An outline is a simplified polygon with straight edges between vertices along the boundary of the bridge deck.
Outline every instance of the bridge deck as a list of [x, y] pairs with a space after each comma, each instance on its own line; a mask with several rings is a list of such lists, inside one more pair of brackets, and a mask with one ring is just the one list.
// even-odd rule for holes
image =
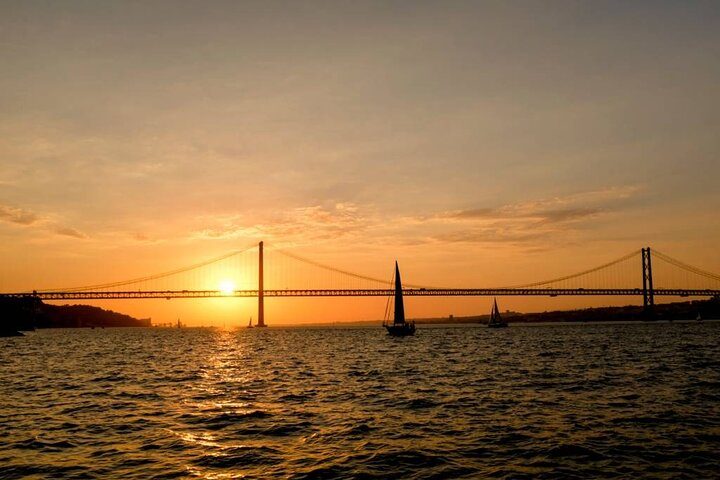
[[[231, 294], [216, 290], [168, 290], [166, 291], [76, 291], [1, 293], [0, 298], [34, 296], [42, 300], [81, 300], [102, 299], [183, 298], [209, 298], [232, 297], [249, 298], [258, 296], [258, 290], [238, 290]], [[404, 289], [403, 294], [407, 296], [603, 296], [643, 296], [643, 290], [639, 288], [633, 289], [596, 289], [500, 288], [452, 289], [429, 288], [425, 289]], [[357, 297], [390, 296], [394, 294], [394, 290], [388, 289], [270, 289], [263, 291], [265, 297]], [[704, 289], [653, 289], [654, 296], [704, 297], [720, 295], [720, 290]]]

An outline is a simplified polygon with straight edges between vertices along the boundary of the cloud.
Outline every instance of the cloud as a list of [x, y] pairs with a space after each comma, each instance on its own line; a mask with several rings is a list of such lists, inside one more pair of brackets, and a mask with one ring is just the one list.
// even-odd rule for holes
[[541, 209], [534, 210], [530, 209], [526, 209], [519, 205], [509, 205], [494, 209], [487, 208], [464, 210], [442, 214], [441, 213], [440, 218], [446, 218], [458, 220], [475, 220], [494, 221], [514, 219], [532, 219], [536, 221], [547, 223], [559, 223], [577, 220], [595, 216], [603, 212], [602, 208], [575, 207], [545, 210]]
[[440, 213], [437, 217], [441, 218], [463, 220], [489, 220], [527, 218], [537, 219], [551, 223], [576, 220], [597, 215], [616, 208], [624, 201], [634, 196], [641, 189], [636, 186], [622, 186], [577, 193], [568, 195], [504, 205], [496, 208], [477, 208]]
[[589, 222], [600, 217], [617, 213], [629, 205], [628, 200], [634, 197], [642, 188], [635, 186], [619, 186], [608, 188], [504, 205], [494, 208], [483, 207], [445, 212], [424, 218], [424, 223], [440, 223], [446, 228], [433, 237], [439, 241], [488, 243], [507, 242], [522, 244], [562, 239], [567, 240], [582, 229]]
[[30, 227], [40, 230], [48, 231], [58, 235], [82, 239], [88, 238], [87, 235], [73, 228], [61, 224], [53, 220], [48, 216], [40, 215], [28, 210], [16, 207], [5, 205], [0, 205], [0, 220], [15, 225]]
[[576, 221], [592, 218], [604, 213], [602, 209], [590, 208], [566, 208], [568, 209], [554, 210], [550, 210], [542, 212], [542, 222], [547, 223], [560, 223]]
[[511, 229], [488, 228], [486, 229], [472, 229], [456, 231], [437, 235], [435, 238], [442, 241], [451, 242], [492, 243], [510, 242], [517, 243], [535, 241], [547, 236], [546, 233], [538, 231], [533, 232]]
[[376, 220], [360, 212], [360, 208], [352, 203], [337, 203], [331, 206], [314, 205], [296, 208], [264, 215], [262, 222], [255, 222], [243, 215], [220, 216], [207, 220], [211, 225], [194, 232], [192, 236], [198, 238], [225, 239], [236, 238], [271, 238], [277, 241], [288, 242], [330, 240], [351, 237], [363, 231], [376, 221]]
[[458, 211], [451, 215], [456, 218], [465, 219], [485, 218], [489, 218], [494, 216], [496, 212], [490, 208], [476, 208], [478, 209], [462, 210]]
[[629, 201], [640, 189], [634, 187], [615, 187], [541, 199], [536, 199], [493, 207], [480, 206], [466, 209], [440, 212], [428, 212], [422, 215], [404, 215], [388, 213], [370, 206], [363, 206], [353, 203], [339, 203], [324, 205], [312, 205], [267, 213], [255, 218], [241, 214], [209, 217], [201, 219], [202, 227], [193, 231], [190, 237], [200, 239], [264, 239], [277, 244], [316, 243], [322, 241], [339, 241], [347, 243], [413, 245], [465, 242], [487, 244], [521, 245], [525, 248], [541, 249], [559, 242], [572, 242], [587, 231], [592, 229], [596, 220], [618, 214], [630, 205]]
[[87, 235], [75, 229], [68, 227], [58, 226], [54, 228], [53, 232], [57, 234], [62, 236], [66, 236], [81, 239], [87, 238]]
[[18, 208], [5, 205], [0, 205], [0, 220], [19, 225], [31, 225], [39, 221], [39, 217], [32, 212]]

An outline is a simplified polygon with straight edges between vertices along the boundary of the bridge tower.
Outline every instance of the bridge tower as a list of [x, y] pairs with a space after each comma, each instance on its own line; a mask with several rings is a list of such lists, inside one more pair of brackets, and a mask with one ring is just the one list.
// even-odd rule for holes
[[654, 318], [654, 295], [652, 271], [651, 256], [651, 251], [650, 247], [641, 249], [642, 258], [643, 282], [643, 306], [646, 317], [650, 318]]
[[257, 327], [266, 327], [264, 319], [264, 297], [263, 274], [263, 243], [261, 240], [259, 243], [259, 264], [258, 291], [258, 316]]

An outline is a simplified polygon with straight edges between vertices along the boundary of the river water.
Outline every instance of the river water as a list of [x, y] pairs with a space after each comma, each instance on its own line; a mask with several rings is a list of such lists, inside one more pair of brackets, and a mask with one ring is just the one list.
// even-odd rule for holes
[[230, 331], [207, 329], [122, 329], [44, 330], [19, 338], [0, 339], [0, 478], [126, 478], [149, 479], [188, 478], [638, 478], [718, 478], [720, 464], [720, 322], [521, 326], [496, 331], [479, 326], [420, 328], [414, 338], [388, 338], [381, 328], [249, 329]]

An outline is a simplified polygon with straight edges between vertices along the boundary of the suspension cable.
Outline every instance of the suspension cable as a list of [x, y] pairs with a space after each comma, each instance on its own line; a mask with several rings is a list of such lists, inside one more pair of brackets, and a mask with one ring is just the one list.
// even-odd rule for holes
[[508, 287], [502, 287], [505, 288], [526, 288], [539, 286], [563, 281], [575, 278], [601, 270], [615, 265], [636, 256], [639, 252], [639, 250], [634, 250], [634, 251], [613, 261], [593, 268], [585, 271], [549, 280], [543, 281], [520, 285], [516, 285]]
[[252, 249], [257, 245], [252, 245], [242, 250], [238, 250], [198, 263], [174, 270], [144, 277], [140, 277], [128, 280], [99, 284], [76, 287], [68, 288], [36, 290], [39, 292], [62, 291], [67, 292], [77, 292], [107, 288], [129, 285], [142, 282], [163, 278], [193, 270], [198, 269], [240, 254]]
[[[359, 279], [370, 281], [384, 285], [388, 282], [384, 280], [355, 273], [340, 269], [324, 264], [315, 261], [280, 249], [275, 249], [274, 251], [304, 263], [333, 272], [338, 273]], [[412, 288], [429, 288], [431, 287], [409, 284], [403, 285]]]
[[682, 269], [713, 280], [720, 281], [720, 275], [715, 274], [711, 272], [703, 270], [675, 259], [654, 249], [652, 252], [654, 256], [656, 256], [661, 259], [677, 267]]

